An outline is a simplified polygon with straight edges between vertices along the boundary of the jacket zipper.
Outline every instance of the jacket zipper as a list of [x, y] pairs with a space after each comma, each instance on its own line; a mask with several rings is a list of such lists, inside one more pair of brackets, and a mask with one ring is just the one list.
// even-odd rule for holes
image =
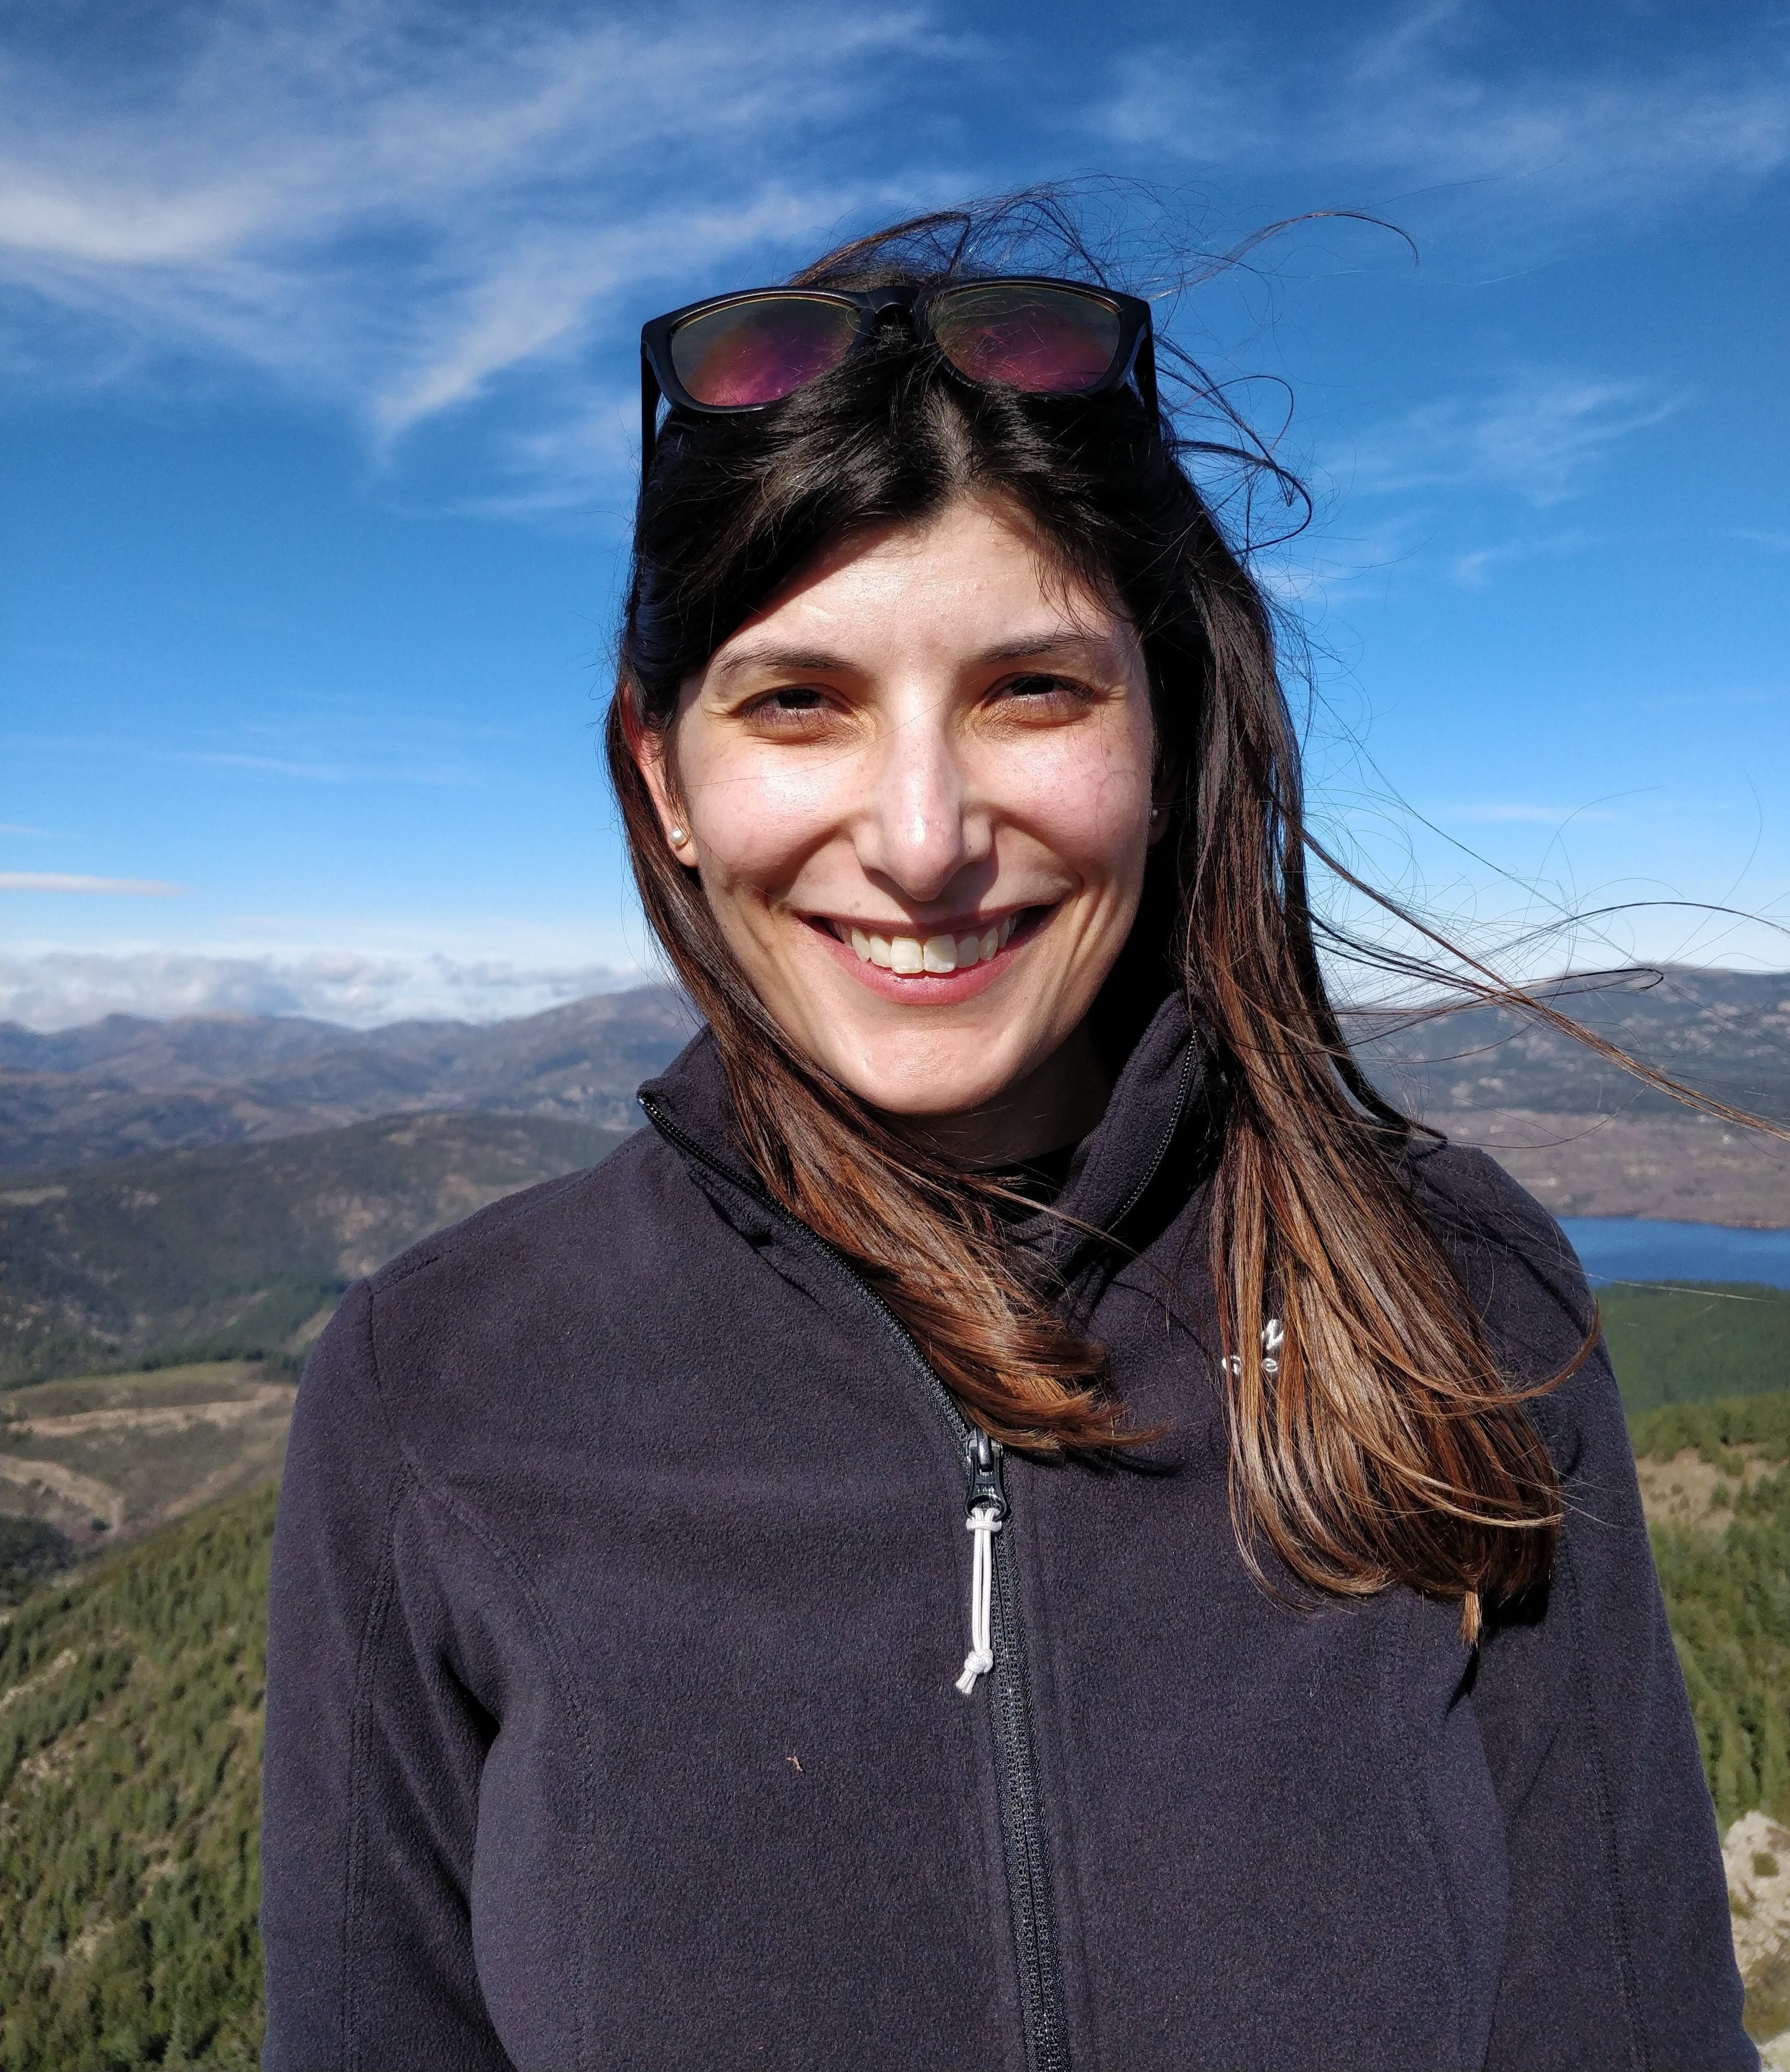
[[[990, 1674], [998, 1793], [1028, 2072], [1068, 2072], [1070, 2062], [1064, 2019], [1061, 1973], [1056, 1955], [1054, 1910], [1043, 1828], [1041, 1799], [1035, 1768], [1031, 1692], [1012, 1556], [998, 1533], [991, 1539], [994, 1661]], [[1011, 1511], [1004, 1488], [1002, 1447], [980, 1429], [965, 1427], [969, 1480], [967, 1513], [990, 1507], [1003, 1523]]]
[[[998, 1804], [1016, 1958], [1027, 2072], [1070, 2072], [1062, 1988], [1035, 1753], [1032, 1705], [1013, 1556], [1003, 1534], [992, 1535], [990, 1715], [994, 1747]], [[823, 1254], [877, 1314], [925, 1386], [962, 1452], [969, 1481], [965, 1516], [992, 1504], [1002, 1522], [1010, 1515], [999, 1445], [969, 1423], [906, 1328], [845, 1257], [764, 1191], [714, 1160], [648, 1099], [640, 1105], [660, 1136], [772, 1214], [806, 1244]]]

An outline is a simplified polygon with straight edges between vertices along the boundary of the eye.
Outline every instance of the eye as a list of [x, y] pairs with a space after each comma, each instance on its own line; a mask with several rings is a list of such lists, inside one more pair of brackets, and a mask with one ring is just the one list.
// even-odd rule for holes
[[1097, 693], [1087, 684], [1072, 677], [1030, 672], [1005, 680], [990, 693], [994, 702], [1016, 709], [1021, 714], [1066, 716], [1082, 712], [1095, 701]]
[[825, 689], [811, 684], [783, 685], [750, 700], [742, 715], [752, 726], [772, 733], [802, 734], [827, 723], [837, 716], [837, 700]]

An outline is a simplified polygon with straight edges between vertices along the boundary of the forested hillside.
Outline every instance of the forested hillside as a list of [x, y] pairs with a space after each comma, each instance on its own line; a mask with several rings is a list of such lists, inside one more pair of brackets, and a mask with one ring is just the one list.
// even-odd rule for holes
[[1755, 1806], [1790, 1820], [1790, 1478], [1782, 1471], [1790, 1457], [1790, 1394], [1658, 1409], [1635, 1420], [1634, 1437], [1645, 1486], [1662, 1511], [1674, 1487], [1696, 1500], [1685, 1506], [1685, 1522], [1655, 1528], [1655, 1555], [1685, 1671], [1710, 1785], [1723, 1827]]
[[1776, 1392], [1790, 1388], [1790, 1290], [1742, 1283], [1685, 1286], [1620, 1285], [1597, 1290], [1606, 1338], [1624, 1403], [1632, 1416], [1667, 1405], [1706, 1403], [1714, 1400]]
[[30, 1597], [0, 1632], [0, 2065], [10, 2072], [92, 2072], [149, 2065], [253, 2067], [260, 2043], [259, 1790], [266, 1570], [274, 1495], [267, 1489], [171, 1529], [105, 1566]]

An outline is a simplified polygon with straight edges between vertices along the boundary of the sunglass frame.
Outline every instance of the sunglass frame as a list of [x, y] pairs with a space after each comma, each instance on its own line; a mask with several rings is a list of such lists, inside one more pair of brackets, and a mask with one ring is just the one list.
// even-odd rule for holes
[[999, 275], [958, 279], [931, 286], [897, 285], [865, 290], [799, 286], [754, 288], [707, 298], [648, 321], [641, 331], [642, 480], [651, 462], [657, 432], [657, 409], [661, 397], [675, 408], [706, 416], [747, 415], [775, 407], [788, 397], [753, 404], [706, 404], [692, 397], [677, 377], [670, 349], [674, 331], [691, 319], [728, 306], [776, 297], [852, 306], [858, 312], [858, 329], [840, 364], [870, 339], [887, 313], [897, 310], [907, 317], [916, 336], [935, 348], [959, 379], [986, 387], [958, 368], [939, 343], [928, 319], [930, 306], [955, 293], [995, 286], [1051, 289], [1103, 304], [1117, 312], [1121, 327], [1118, 345], [1106, 373], [1086, 388], [1060, 393], [1078, 399], [1109, 393], [1134, 376], [1140, 395], [1153, 418], [1159, 414], [1154, 360], [1151, 306], [1146, 300], [1086, 282], [1049, 277]]

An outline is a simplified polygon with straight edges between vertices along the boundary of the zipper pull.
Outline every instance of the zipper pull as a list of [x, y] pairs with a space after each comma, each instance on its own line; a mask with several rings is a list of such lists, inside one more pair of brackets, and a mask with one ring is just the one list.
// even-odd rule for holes
[[970, 1615], [971, 1646], [955, 1688], [966, 1697], [971, 1695], [979, 1678], [993, 1669], [994, 1659], [991, 1637], [992, 1539], [1009, 1515], [1002, 1470], [1002, 1447], [979, 1429], [972, 1433], [966, 1451], [969, 1481], [965, 1527], [974, 1536]]

